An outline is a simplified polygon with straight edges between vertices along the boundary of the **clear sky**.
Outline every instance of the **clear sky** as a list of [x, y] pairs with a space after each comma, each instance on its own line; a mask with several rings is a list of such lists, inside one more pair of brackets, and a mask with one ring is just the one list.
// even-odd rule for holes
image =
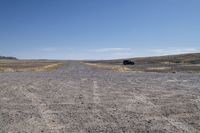
[[31, 58], [66, 59], [101, 59], [118, 58], [155, 55], [174, 54], [192, 52], [200, 52], [200, 0], [0, 0], [0, 55], [13, 56], [25, 59]]

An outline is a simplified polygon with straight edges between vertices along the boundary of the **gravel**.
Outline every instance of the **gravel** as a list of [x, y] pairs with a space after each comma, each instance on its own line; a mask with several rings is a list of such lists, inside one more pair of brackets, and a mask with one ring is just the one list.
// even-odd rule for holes
[[26, 72], [0, 73], [0, 133], [37, 133], [42, 132], [47, 133], [65, 133], [81, 132], [83, 133], [107, 132], [123, 133], [121, 132], [154, 133], [176, 132], [181, 133], [200, 133], [200, 75], [196, 74], [182, 73], [162, 73], [140, 72], [115, 72], [107, 70], [103, 70], [85, 65], [78, 62], [68, 61], [65, 65], [57, 70], [50, 72]]

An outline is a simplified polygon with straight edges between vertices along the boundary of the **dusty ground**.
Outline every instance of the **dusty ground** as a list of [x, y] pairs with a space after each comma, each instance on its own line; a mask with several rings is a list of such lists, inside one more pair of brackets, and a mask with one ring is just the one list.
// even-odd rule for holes
[[167, 132], [182, 133], [196, 133], [200, 132], [200, 74], [175, 73], [157, 73], [135, 72], [126, 73], [103, 70], [75, 62], [68, 62], [60, 69], [50, 72], [28, 72], [0, 73], [0, 133], [37, 133], [41, 132], [48, 133], [67, 133], [80, 132], [84, 133], [105, 132], [113, 132], [120, 133], [124, 132], [135, 133], [163, 133]]

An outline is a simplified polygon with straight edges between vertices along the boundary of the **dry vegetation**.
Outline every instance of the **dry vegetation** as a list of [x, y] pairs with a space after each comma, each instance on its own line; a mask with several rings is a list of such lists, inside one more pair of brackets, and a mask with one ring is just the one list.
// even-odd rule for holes
[[127, 72], [134, 71], [141, 72], [139, 71], [144, 72], [174, 72], [174, 68], [173, 67], [159, 66], [141, 66], [143, 65], [127, 66], [126, 64], [126, 66], [119, 64], [120, 65], [114, 64], [110, 64], [102, 62], [97, 62], [99, 63], [95, 62], [96, 63], [92, 62], [88, 63], [89, 62], [83, 62], [84, 64], [94, 67], [103, 69], [107, 70], [111, 70], [117, 72]]
[[54, 70], [63, 65], [63, 63], [58, 61], [42, 61], [34, 60], [36, 61], [31, 60], [27, 61], [17, 60], [1, 60], [0, 63], [0, 72], [34, 72], [49, 71]]
[[128, 68], [123, 66], [115, 66], [106, 64], [102, 64], [88, 63], [83, 63], [94, 67], [101, 68], [109, 70], [112, 70], [118, 72], [125, 72], [130, 71], [132, 70]]
[[131, 65], [127, 66], [122, 65], [123, 59], [115, 60], [105, 60], [95, 61], [91, 61], [83, 62], [89, 65], [98, 67], [99, 68], [117, 71], [121, 72], [128, 71], [135, 71], [154, 72], [200, 72], [200, 53], [195, 53], [193, 54], [186, 54], [178, 55], [162, 56], [158, 57], [134, 58], [130, 59], [133, 60], [135, 63], [135, 65], [129, 66]]

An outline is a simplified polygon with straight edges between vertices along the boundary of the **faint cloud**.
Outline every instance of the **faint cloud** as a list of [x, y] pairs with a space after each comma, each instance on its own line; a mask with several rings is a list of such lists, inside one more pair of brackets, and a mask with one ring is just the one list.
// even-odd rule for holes
[[96, 52], [102, 53], [105, 52], [120, 52], [131, 51], [131, 48], [103, 48], [99, 49], [95, 49], [91, 51]]
[[200, 50], [199, 49], [191, 48], [169, 48], [171, 49], [167, 48], [169, 49], [153, 49], [148, 51], [155, 53], [153, 54], [164, 55], [179, 54], [189, 53], [193, 53], [200, 52]]
[[124, 58], [133, 57], [135, 55], [133, 49], [131, 48], [124, 48], [116, 47], [112, 47], [110, 48], [105, 48], [93, 49], [88, 51], [88, 54], [93, 55], [95, 57], [97, 58], [95, 59], [113, 59]]
[[47, 52], [53, 52], [57, 50], [56, 48], [43, 48], [41, 49], [40, 50], [40, 51]]

